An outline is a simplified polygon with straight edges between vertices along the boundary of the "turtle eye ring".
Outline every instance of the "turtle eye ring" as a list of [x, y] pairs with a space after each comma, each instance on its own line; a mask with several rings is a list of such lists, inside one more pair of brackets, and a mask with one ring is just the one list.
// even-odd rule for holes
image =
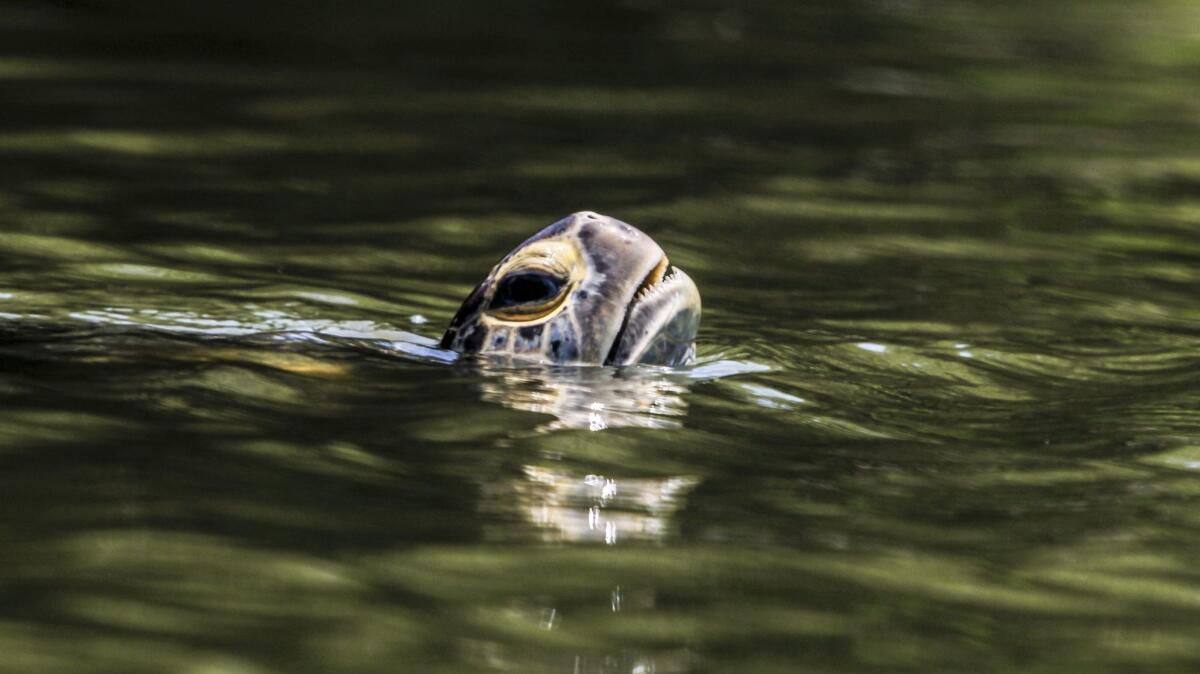
[[520, 314], [531, 313], [546, 308], [545, 305], [559, 296], [565, 286], [565, 282], [547, 273], [538, 271], [525, 271], [508, 275], [500, 281], [488, 307], [489, 310]]

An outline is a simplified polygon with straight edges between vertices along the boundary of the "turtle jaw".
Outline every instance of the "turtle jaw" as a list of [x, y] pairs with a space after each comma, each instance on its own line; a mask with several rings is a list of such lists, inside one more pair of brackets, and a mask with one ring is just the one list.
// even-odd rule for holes
[[698, 328], [701, 311], [700, 295], [693, 280], [680, 269], [671, 265], [664, 255], [641, 283], [626, 307], [623, 320], [604, 361], [604, 365], [625, 365], [637, 363], [673, 366], [687, 365], [694, 354], [694, 340]]

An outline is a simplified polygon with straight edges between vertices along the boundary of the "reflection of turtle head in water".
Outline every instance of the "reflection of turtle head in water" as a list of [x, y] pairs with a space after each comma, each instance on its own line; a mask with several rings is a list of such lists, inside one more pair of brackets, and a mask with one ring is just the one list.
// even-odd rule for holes
[[639, 363], [678, 366], [692, 361], [701, 305], [698, 290], [687, 274], [671, 265], [661, 248], [648, 236], [626, 223], [594, 213], [581, 211], [547, 227], [507, 254], [465, 300], [441, 341], [441, 346], [466, 353], [483, 353], [549, 363], [623, 365]]

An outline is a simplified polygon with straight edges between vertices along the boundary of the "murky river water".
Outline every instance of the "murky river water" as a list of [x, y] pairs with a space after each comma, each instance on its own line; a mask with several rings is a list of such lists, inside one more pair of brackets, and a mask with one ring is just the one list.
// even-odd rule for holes
[[[1200, 660], [1200, 11], [1187, 2], [940, 3], [662, 5], [646, 0], [599, 8], [455, 3], [429, 11], [370, 3], [351, 9], [77, 3], [0, 9], [0, 537], [0, 672], [284, 672], [1192, 672]], [[512, 245], [559, 216], [587, 207], [638, 224], [698, 281], [705, 302], [698, 367], [687, 372], [511, 369], [458, 362], [430, 346], [473, 283]]]

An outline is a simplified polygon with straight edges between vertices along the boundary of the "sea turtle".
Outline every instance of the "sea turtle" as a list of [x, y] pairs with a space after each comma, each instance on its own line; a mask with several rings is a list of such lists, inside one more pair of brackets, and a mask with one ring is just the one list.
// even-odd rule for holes
[[648, 236], [627, 223], [586, 210], [559, 220], [532, 236], [499, 261], [462, 304], [441, 341], [441, 347], [465, 353], [479, 353], [553, 364], [598, 365], [646, 364], [672, 366], [687, 365], [695, 356], [694, 342], [701, 311], [700, 293], [685, 272], [670, 264], [662, 249]]

